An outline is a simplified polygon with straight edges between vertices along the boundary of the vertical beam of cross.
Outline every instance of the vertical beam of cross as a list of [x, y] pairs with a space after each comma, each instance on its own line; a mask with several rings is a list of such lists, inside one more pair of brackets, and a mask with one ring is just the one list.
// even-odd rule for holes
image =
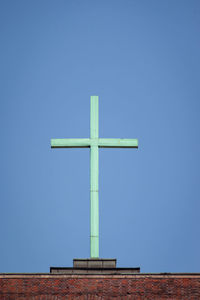
[[109, 139], [99, 138], [99, 111], [98, 96], [91, 96], [90, 111], [90, 138], [82, 139], [51, 139], [51, 148], [90, 148], [90, 202], [91, 206], [90, 213], [90, 248], [91, 258], [99, 258], [99, 199], [98, 195], [99, 185], [99, 148], [138, 148], [138, 139]]
[[99, 123], [98, 100], [98, 96], [92, 96], [90, 106], [90, 137], [91, 141], [90, 152], [90, 222], [91, 226], [90, 231], [90, 249], [91, 257], [99, 257], [99, 151], [98, 147], [99, 129]]

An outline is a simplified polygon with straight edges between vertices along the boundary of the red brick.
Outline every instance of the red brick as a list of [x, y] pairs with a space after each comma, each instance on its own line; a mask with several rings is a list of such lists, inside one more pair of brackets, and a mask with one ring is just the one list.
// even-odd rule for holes
[[113, 299], [118, 300], [151, 299], [158, 300], [171, 299], [176, 300], [193, 299], [195, 300], [200, 299], [200, 275], [153, 275], [137, 274], [139, 275], [113, 276], [107, 275], [103, 276], [71, 275], [40, 275], [42, 274], [32, 275], [31, 274], [23, 275], [17, 274], [19, 275], [0, 275], [0, 300], [72, 300], [76, 299], [83, 300], [105, 300]]

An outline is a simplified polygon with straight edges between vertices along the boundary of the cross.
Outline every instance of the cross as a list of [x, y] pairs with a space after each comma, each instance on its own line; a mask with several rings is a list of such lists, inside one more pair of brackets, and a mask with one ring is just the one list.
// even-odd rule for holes
[[51, 148], [90, 148], [90, 250], [91, 258], [99, 258], [99, 195], [98, 197], [99, 191], [99, 148], [138, 148], [138, 139], [121, 139], [99, 138], [99, 105], [98, 96], [91, 96], [90, 109], [90, 138], [84, 139], [85, 138], [63, 139], [51, 139]]

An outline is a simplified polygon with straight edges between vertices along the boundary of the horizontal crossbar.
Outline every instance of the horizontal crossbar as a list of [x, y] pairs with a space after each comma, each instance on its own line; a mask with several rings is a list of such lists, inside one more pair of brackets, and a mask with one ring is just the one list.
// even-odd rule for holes
[[74, 139], [51, 139], [51, 148], [86, 148], [90, 147], [90, 139], [80, 139], [76, 138]]
[[138, 140], [136, 139], [104, 139], [100, 138], [98, 139], [51, 139], [51, 148], [87, 148], [93, 146], [97, 146], [101, 148], [138, 148]]
[[98, 142], [98, 146], [102, 148], [138, 148], [138, 140], [136, 139], [104, 139], [100, 138]]

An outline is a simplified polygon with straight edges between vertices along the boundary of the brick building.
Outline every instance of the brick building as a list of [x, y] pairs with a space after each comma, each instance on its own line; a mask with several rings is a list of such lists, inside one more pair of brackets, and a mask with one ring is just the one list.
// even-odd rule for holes
[[36, 300], [62, 300], [70, 299], [89, 300], [118, 299], [122, 300], [139, 299], [151, 299], [155, 300], [170, 299], [200, 299], [200, 273], [170, 273], [150, 274], [140, 273], [140, 268], [115, 268], [116, 260], [102, 260], [97, 260], [81, 260], [74, 260], [74, 264], [73, 268], [51, 268], [50, 273], [26, 274], [0, 274], [0, 300], [23, 300], [27, 299]]

